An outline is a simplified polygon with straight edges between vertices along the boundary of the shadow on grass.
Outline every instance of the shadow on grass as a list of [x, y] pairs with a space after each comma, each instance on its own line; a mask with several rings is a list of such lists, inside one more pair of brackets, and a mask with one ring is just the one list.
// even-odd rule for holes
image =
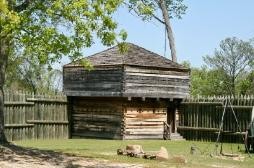
[[[49, 167], [55, 167], [74, 168], [85, 167], [87, 166], [93, 168], [103, 165], [104, 164], [92, 157], [82, 157], [72, 154], [68, 154], [51, 150], [44, 150], [33, 148], [27, 147], [23, 147], [12, 144], [6, 144], [1, 146], [0, 147], [0, 162], [2, 161], [10, 163], [10, 164], [15, 163], [23, 165], [23, 166], [28, 165], [38, 165], [44, 166], [49, 165]], [[107, 167], [106, 164], [105, 167]]]

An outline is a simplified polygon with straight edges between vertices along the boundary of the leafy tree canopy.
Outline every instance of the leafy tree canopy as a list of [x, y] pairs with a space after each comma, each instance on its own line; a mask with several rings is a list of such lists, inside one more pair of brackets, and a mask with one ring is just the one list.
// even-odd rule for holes
[[[144, 20], [146, 21], [150, 21], [151, 19], [155, 19], [162, 23], [164, 23], [163, 19], [160, 18], [162, 17], [155, 15], [159, 8], [160, 10], [159, 0], [130, 0], [126, 3], [130, 11], [133, 11]], [[170, 19], [171, 18], [176, 18], [181, 19], [183, 14], [185, 14], [187, 7], [183, 2], [183, 0], [165, 0], [166, 7], [168, 11]]]
[[220, 46], [220, 48], [215, 50], [214, 55], [204, 57], [204, 62], [212, 68], [221, 71], [228, 77], [221, 81], [228, 85], [229, 89], [232, 94], [236, 94], [236, 87], [238, 80], [242, 80], [242, 75], [247, 72], [251, 72], [251, 66], [254, 60], [254, 48], [251, 43], [250, 41], [244, 41], [234, 37], [232, 38], [225, 38], [227, 39], [221, 41]]
[[62, 74], [61, 70], [53, 69], [50, 68], [46, 65], [41, 65], [38, 60], [32, 60], [32, 62], [29, 58], [19, 59], [19, 56], [15, 59], [11, 57], [9, 60], [6, 75], [5, 89], [16, 90], [24, 90], [32, 92], [36, 94], [39, 92], [45, 94], [53, 94], [53, 93], [61, 91], [62, 87]]
[[191, 95], [218, 95], [241, 94], [253, 94], [254, 90], [254, 75], [253, 70], [254, 52], [254, 48], [251, 41], [244, 41], [234, 37], [232, 38], [227, 38], [221, 41], [219, 49], [216, 49], [213, 55], [203, 57], [206, 65], [199, 68], [191, 68]]
[[116, 34], [117, 23], [112, 19], [112, 15], [117, 9], [122, 2], [121, 0], [51, 0], [43, 1], [21, 0], [0, 0], [1, 11], [0, 20], [0, 37], [9, 39], [9, 48], [12, 54], [21, 57], [28, 57], [31, 59], [35, 59], [39, 58], [40, 64], [51, 64], [54, 62], [59, 60], [62, 56], [67, 55], [72, 59], [75, 59], [79, 57], [83, 48], [92, 46], [95, 35], [99, 38], [103, 44], [109, 46], [126, 39], [127, 35], [125, 31], [121, 31]]
[[227, 88], [225, 84], [225, 83], [220, 82], [227, 78], [226, 74], [222, 71], [214, 69], [208, 69], [207, 66], [204, 66], [200, 68], [192, 68], [191, 71], [191, 95], [195, 96], [196, 95], [202, 95], [206, 96], [215, 95], [223, 95], [228, 94]]

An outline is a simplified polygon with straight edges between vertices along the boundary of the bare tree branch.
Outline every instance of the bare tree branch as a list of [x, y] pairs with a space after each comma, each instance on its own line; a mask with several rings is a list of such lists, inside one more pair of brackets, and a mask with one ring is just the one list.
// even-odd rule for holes
[[[128, 3], [124, 2], [123, 1], [124, 5], [125, 5], [129, 8], [130, 8], [135, 12], [137, 16], [140, 16], [139, 11], [138, 13], [137, 9], [134, 8], [129, 5]], [[157, 16], [154, 14], [152, 14], [152, 17], [161, 23], [165, 25], [165, 22]], [[141, 2], [145, 5], [146, 5], [142, 0]]]
[[156, 15], [152, 14], [153, 18], [160, 22], [161, 23], [165, 25], [165, 22], [158, 17]]

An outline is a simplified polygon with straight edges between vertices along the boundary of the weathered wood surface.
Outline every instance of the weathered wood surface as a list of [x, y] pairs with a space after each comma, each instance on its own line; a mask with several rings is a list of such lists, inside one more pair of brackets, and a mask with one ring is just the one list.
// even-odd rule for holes
[[219, 128], [213, 128], [199, 127], [194, 127], [182, 126], [178, 126], [178, 128], [177, 128], [179, 131], [184, 130], [190, 130], [205, 131], [209, 131], [214, 132], [219, 131]]
[[45, 139], [68, 138], [68, 134], [69, 130], [66, 100], [66, 96], [61, 94], [48, 96], [46, 95], [33, 95], [35, 94], [19, 91], [20, 92], [10, 91], [5, 91], [5, 107], [4, 111], [5, 119], [4, 117], [5, 127], [5, 132], [8, 140], [11, 141], [15, 140], [36, 139]]
[[[250, 108], [254, 106], [254, 96], [238, 96], [234, 98], [226, 96], [214, 97], [200, 97], [188, 97], [185, 101], [181, 103], [179, 110], [180, 117], [179, 118], [179, 125], [178, 130], [184, 138], [192, 140], [216, 141], [218, 131], [221, 120], [223, 111], [223, 103], [225, 99], [230, 99], [232, 103], [232, 107], [235, 112], [236, 116], [238, 120], [241, 131], [245, 132], [251, 120], [252, 112], [252, 108]], [[239, 132], [235, 119], [230, 107], [227, 107], [223, 125], [223, 140], [227, 142], [242, 142], [242, 137], [233, 133]], [[231, 134], [227, 133], [231, 131]]]
[[144, 102], [140, 98], [138, 99], [133, 98], [131, 101], [127, 101], [124, 106], [125, 107], [124, 112], [124, 127], [123, 131], [124, 139], [163, 139], [163, 122], [167, 120], [167, 110], [168, 102], [164, 100], [152, 99], [147, 98]]
[[[52, 98], [54, 99], [46, 98], [28, 98], [25, 100], [28, 102], [24, 102], [28, 104], [28, 103], [33, 104], [35, 104], [31, 102], [45, 102], [60, 103], [67, 103], [67, 100], [66, 99], [60, 100], [62, 99]], [[64, 98], [66, 97], [64, 96], [63, 96]]]
[[87, 137], [117, 139], [122, 139], [121, 131], [122, 123], [122, 104], [120, 100], [107, 98], [100, 99], [73, 97], [72, 112], [72, 137], [80, 136], [81, 137]]
[[6, 106], [14, 106], [12, 105], [19, 106], [31, 105], [35, 105], [34, 104], [33, 102], [24, 102], [12, 101], [8, 101], [10, 102], [5, 101], [4, 104]]
[[183, 71], [175, 69], [176, 70], [170, 70], [166, 68], [165, 69], [159, 68], [149, 68], [142, 66], [144, 67], [131, 66], [127, 66], [125, 71], [127, 72], [148, 74], [152, 74], [169, 75], [186, 76], [186, 73], [184, 72], [190, 72], [188, 71]]
[[127, 96], [138, 97], [151, 97], [174, 98], [185, 98], [189, 93], [189, 72], [178, 71], [174, 71], [165, 69], [155, 69], [140, 67], [129, 66], [125, 66], [124, 69], [124, 91], [123, 95], [129, 97]]
[[47, 120], [28, 120], [25, 122], [29, 123], [33, 123], [46, 124], [67, 124], [70, 122], [66, 121], [61, 121]]
[[136, 66], [118, 65], [113, 65], [111, 66], [105, 66], [95, 67], [95, 69], [91, 71], [87, 71], [81, 67], [64, 67], [64, 77], [63, 81], [64, 85], [64, 92], [69, 96], [86, 96], [95, 97], [93, 96], [102, 97], [132, 97], [175, 98], [185, 98], [189, 93], [189, 71], [184, 71], [176, 70], [141, 67]]
[[32, 127], [35, 125], [33, 124], [5, 124], [5, 126], [4, 124], [5, 128], [19, 128], [22, 127], [20, 128], [28, 127]]
[[[64, 90], [68, 97], [69, 96], [79, 96], [77, 95], [84, 96], [110, 96], [119, 95], [118, 93], [122, 91], [122, 83], [123, 71], [121, 66], [111, 67], [106, 66], [108, 67], [102, 68], [97, 68], [93, 70], [89, 71], [85, 70], [85, 68], [81, 67], [65, 67], [64, 70], [63, 82], [64, 86]], [[83, 92], [78, 92], [80, 91], [85, 91]]]
[[96, 138], [119, 139], [163, 139], [163, 124], [167, 119], [167, 103], [165, 100], [161, 101], [157, 101], [156, 99], [147, 99], [143, 101], [139, 98], [133, 98], [131, 101], [126, 98], [117, 98], [81, 97], [69, 97], [70, 102], [73, 102], [70, 104], [71, 124], [71, 129], [72, 137], [91, 137]]
[[[129, 43], [125, 43], [128, 45], [128, 50], [124, 53], [119, 50], [119, 46], [115, 46], [113, 47], [92, 55], [84, 58], [83, 60], [87, 61], [87, 60], [91, 62], [93, 66], [101, 66], [120, 65], [133, 65], [141, 67], [151, 67], [160, 69], [165, 68], [163, 69], [168, 69], [182, 71], [189, 71], [189, 69], [166, 58], [148, 50], [134, 44]], [[68, 64], [63, 67], [83, 67], [81, 63], [81, 61], [75, 61], [73, 62]]]
[[135, 107], [137, 108], [132, 107], [126, 108], [124, 114], [124, 130], [123, 136], [124, 134], [124, 139], [162, 139], [164, 130], [163, 124], [167, 119], [167, 114], [166, 116], [167, 109], [165, 108], [157, 107], [149, 108], [145, 106], [141, 107]]

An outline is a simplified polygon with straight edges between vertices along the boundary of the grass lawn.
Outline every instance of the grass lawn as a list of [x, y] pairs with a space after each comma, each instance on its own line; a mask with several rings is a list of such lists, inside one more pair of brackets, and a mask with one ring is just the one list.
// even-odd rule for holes
[[[110, 160], [112, 162], [135, 163], [139, 164], [140, 163], [145, 165], [145, 167], [155, 168], [170, 167], [188, 167], [199, 168], [214, 167], [218, 168], [223, 167], [229, 167], [254, 168], [254, 155], [252, 154], [250, 159], [244, 152], [244, 145], [240, 145], [240, 152], [238, 149], [238, 144], [223, 144], [223, 151], [226, 153], [231, 153], [240, 154], [245, 157], [244, 161], [236, 161], [231, 158], [213, 158], [209, 155], [214, 151], [215, 145], [213, 142], [179, 141], [150, 140], [107, 140], [85, 139], [70, 139], [68, 140], [38, 140], [20, 141], [16, 141], [15, 144], [25, 147], [30, 147], [55, 151], [74, 154], [93, 158]], [[176, 156], [183, 155], [187, 160], [187, 164], [177, 163], [171, 160], [167, 161], [146, 160], [139, 158], [133, 158], [125, 156], [120, 156], [116, 155], [116, 150], [119, 148], [124, 149], [127, 144], [137, 144], [142, 145], [145, 152], [152, 151], [158, 151], [162, 145], [163, 146], [166, 147], [168, 151], [170, 156]], [[190, 154], [190, 147], [193, 145], [198, 146], [203, 153], [198, 152], [197, 154], [193, 155]]]

